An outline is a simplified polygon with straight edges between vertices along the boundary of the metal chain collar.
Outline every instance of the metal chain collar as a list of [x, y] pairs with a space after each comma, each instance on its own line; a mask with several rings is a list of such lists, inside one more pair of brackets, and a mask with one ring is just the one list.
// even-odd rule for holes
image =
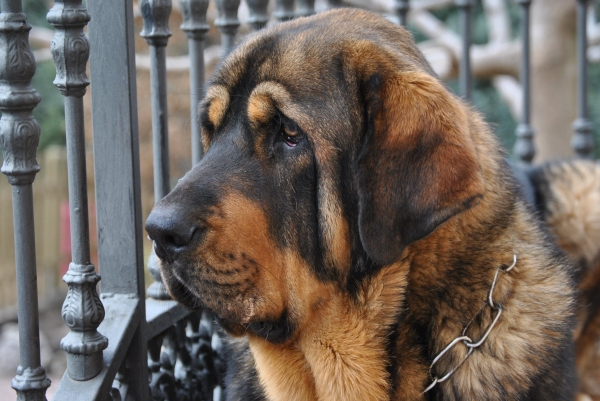
[[[475, 316], [465, 327], [461, 335], [449, 343], [433, 360], [429, 368], [429, 375], [432, 381], [428, 387], [423, 392], [423, 394], [434, 388], [437, 384], [445, 381], [451, 377], [455, 372], [471, 355], [475, 349], [480, 347], [485, 341], [499, 320], [503, 310], [501, 305], [493, 300], [493, 294], [500, 272], [507, 273], [511, 271], [515, 266], [517, 262], [517, 255], [513, 254], [513, 262], [511, 266], [504, 268], [501, 266], [497, 269], [487, 297], [487, 301], [479, 312]], [[468, 350], [464, 358], [452, 369], [440, 378], [432, 374], [433, 368], [440, 359], [456, 345], [460, 343], [464, 344]], [[475, 319], [483, 310], [488, 305], [494, 314], [495, 311], [495, 316], [485, 332], [478, 341], [473, 341], [470, 337], [466, 335], [466, 332]]]

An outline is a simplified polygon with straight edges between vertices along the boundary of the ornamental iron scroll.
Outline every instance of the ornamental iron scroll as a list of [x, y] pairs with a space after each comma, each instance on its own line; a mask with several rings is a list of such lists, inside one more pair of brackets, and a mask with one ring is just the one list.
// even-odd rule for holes
[[111, 401], [134, 401], [139, 398], [134, 395], [131, 387], [129, 383], [129, 379], [131, 376], [131, 369], [127, 368], [125, 362], [119, 369], [113, 381], [112, 387], [109, 394]]
[[150, 388], [153, 400], [160, 401], [219, 401], [221, 392], [223, 387], [224, 363], [222, 359], [221, 334], [216, 330], [212, 322], [214, 318], [209, 312], [192, 314], [149, 341], [148, 347], [149, 359], [149, 367], [151, 374]]
[[2, 114], [0, 121], [0, 144], [3, 152], [4, 160], [1, 171], [6, 175], [12, 187], [16, 270], [18, 293], [18, 311], [20, 351], [20, 364], [11, 385], [16, 391], [18, 401], [46, 401], [45, 393], [50, 384], [40, 360], [39, 325], [33, 208], [33, 197], [32, 184], [39, 169], [36, 159], [36, 151], [40, 134], [40, 127], [31, 112], [40, 101], [40, 95], [29, 85], [36, 69], [35, 60], [29, 46], [28, 37], [31, 27], [27, 22], [19, 0], [3, 0], [0, 16], [0, 110]]
[[47, 21], [55, 27], [55, 34], [51, 45], [51, 49], [56, 68], [56, 77], [54, 83], [65, 97], [65, 118], [67, 146], [69, 196], [72, 254], [73, 261], [63, 279], [68, 286], [68, 292], [62, 308], [62, 318], [71, 331], [60, 341], [61, 348], [67, 352], [67, 370], [69, 377], [75, 380], [88, 380], [98, 375], [103, 367], [103, 351], [108, 345], [108, 339], [96, 330], [105, 317], [105, 311], [96, 290], [97, 283], [100, 279], [90, 261], [90, 251], [87, 189], [83, 96], [89, 83], [86, 73], [86, 66], [89, 56], [89, 42], [83, 31], [91, 17], [80, 0], [56, 0], [54, 6], [47, 15]]

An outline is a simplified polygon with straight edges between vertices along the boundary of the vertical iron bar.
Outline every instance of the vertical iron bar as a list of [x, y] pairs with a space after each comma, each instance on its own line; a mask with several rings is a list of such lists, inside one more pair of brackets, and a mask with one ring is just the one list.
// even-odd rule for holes
[[209, 29], [209, 25], [206, 22], [206, 14], [209, 0], [179, 0], [183, 15], [183, 22], [180, 28], [187, 33], [190, 61], [190, 99], [191, 121], [192, 155], [192, 165], [196, 165], [202, 157], [203, 153], [202, 145], [200, 135], [200, 127], [197, 113], [200, 100], [204, 97], [205, 68], [204, 61], [204, 42], [206, 33]]
[[587, 92], [587, 12], [588, 0], [577, 0], [577, 47], [578, 69], [578, 117], [573, 124], [574, 134], [571, 144], [578, 156], [588, 158], [592, 158], [594, 149], [593, 132], [593, 123], [589, 118]]
[[140, 5], [144, 26], [140, 35], [145, 38], [150, 48], [150, 55], [151, 65], [150, 69], [151, 81], [153, 141], [154, 163], [154, 181], [155, 201], [157, 202], [170, 192], [169, 156], [168, 145], [168, 124], [166, 78], [166, 46], [171, 33], [168, 26], [168, 21], [172, 7], [171, 0], [142, 0]]
[[221, 38], [223, 53], [223, 58], [225, 58], [231, 51], [233, 49], [236, 33], [240, 23], [237, 16], [240, 0], [215, 0], [218, 12], [218, 17], [215, 21], [215, 24], [221, 32]]
[[296, 14], [298, 17], [314, 15], [315, 11], [314, 6], [315, 0], [297, 0], [297, 5]]
[[[170, 190], [169, 156], [168, 143], [168, 120], [166, 78], [166, 46], [171, 33], [168, 26], [168, 21], [172, 6], [171, 0], [142, 0], [140, 4], [144, 25], [141, 36], [145, 38], [150, 47], [150, 55], [151, 65], [150, 69], [151, 81], [152, 115], [153, 148], [154, 158], [154, 185], [155, 203], [167, 195]], [[155, 281], [150, 286], [147, 291], [148, 296], [157, 299], [171, 299], [161, 280], [159, 269], [159, 262], [153, 251], [148, 262], [148, 269]]]
[[267, 13], [268, 0], [247, 0], [248, 5], [250, 13], [247, 22], [252, 27], [253, 31], [259, 30], [265, 27], [269, 20], [269, 17]]
[[[15, 258], [17, 273], [18, 320], [21, 364], [17, 369], [17, 373], [10, 386], [17, 391], [17, 401], [31, 401], [46, 400], [45, 395], [46, 389], [50, 386], [50, 382], [40, 361], [39, 326], [36, 268], [32, 184], [21, 185], [13, 184], [12, 191], [15, 240]], [[8, 148], [3, 146], [6, 161]], [[6, 109], [2, 109], [4, 113]]]
[[40, 134], [40, 127], [31, 112], [40, 101], [40, 95], [29, 85], [36, 69], [35, 61], [29, 46], [28, 38], [31, 27], [26, 21], [20, 0], [1, 0], [0, 27], [0, 109], [2, 113], [0, 120], [0, 145], [3, 151], [4, 161], [1, 170], [7, 177], [12, 187], [15, 245], [15, 253], [20, 351], [20, 365], [11, 384], [16, 391], [18, 401], [45, 401], [45, 393], [50, 384], [40, 360], [39, 324], [33, 206], [32, 184], [39, 169], [35, 157]]
[[534, 135], [534, 131], [531, 126], [531, 101], [530, 62], [531, 57], [530, 50], [530, 10], [531, 0], [517, 0], [521, 6], [521, 25], [522, 41], [521, 64], [520, 74], [523, 99], [523, 111], [521, 123], [517, 126], [516, 133], [516, 142], [514, 146], [514, 152], [520, 161], [530, 163], [533, 159], [535, 155], [535, 147], [533, 141]]
[[462, 53], [460, 63], [460, 72], [459, 76], [460, 92], [463, 99], [470, 101], [472, 96], [472, 79], [470, 55], [470, 51], [472, 39], [471, 30], [471, 14], [472, 8], [475, 4], [475, 0], [456, 0], [455, 3], [459, 8], [460, 12], [460, 23], [463, 42], [462, 47]]
[[407, 25], [407, 17], [410, 7], [410, 0], [395, 0], [394, 4], [394, 8], [398, 17], [400, 25], [406, 27]]
[[273, 15], [281, 22], [291, 20], [295, 17], [294, 8], [294, 0], [276, 0], [276, 10]]
[[86, 66], [89, 56], [89, 43], [83, 30], [91, 18], [80, 0], [55, 0], [55, 4], [47, 16], [47, 21], [55, 27], [55, 33], [51, 45], [51, 49], [56, 68], [56, 76], [54, 83], [65, 97], [65, 116], [67, 147], [69, 195], [71, 229], [72, 261], [63, 279], [68, 285], [68, 293], [62, 308], [62, 318], [71, 330], [61, 341], [61, 348], [67, 352], [67, 372], [73, 380], [88, 380], [99, 374], [103, 367], [102, 351], [108, 346], [108, 340], [96, 330], [104, 318], [105, 312], [95, 288], [100, 278], [96, 273], [90, 257], [86, 165], [83, 96], [89, 83], [86, 74]]

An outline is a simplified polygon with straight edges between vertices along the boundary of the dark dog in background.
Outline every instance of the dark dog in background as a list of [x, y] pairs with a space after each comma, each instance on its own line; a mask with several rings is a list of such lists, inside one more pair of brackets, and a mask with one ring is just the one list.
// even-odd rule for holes
[[[221, 64], [201, 106], [204, 157], [155, 208], [145, 224], [162, 262], [162, 278], [173, 297], [191, 309], [209, 308], [231, 336], [226, 399], [235, 400], [573, 400], [576, 387], [573, 334], [575, 324], [577, 267], [554, 245], [552, 237], [524, 199], [495, 138], [479, 114], [449, 92], [436, 77], [407, 32], [375, 14], [345, 8], [285, 23], [250, 36]], [[530, 174], [540, 208], [547, 223], [560, 214], [559, 175], [551, 168]], [[575, 243], [592, 265], [596, 255]], [[580, 254], [559, 242], [579, 262]], [[596, 323], [582, 324], [581, 335]], [[549, 231], [562, 235], [558, 224]]]

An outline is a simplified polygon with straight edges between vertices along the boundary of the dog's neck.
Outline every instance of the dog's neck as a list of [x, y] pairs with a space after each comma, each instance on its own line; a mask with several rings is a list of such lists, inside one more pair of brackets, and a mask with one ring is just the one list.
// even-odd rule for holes
[[270, 400], [301, 399], [306, 400], [381, 400], [389, 398], [391, 382], [388, 364], [390, 349], [390, 334], [394, 331], [404, 300], [405, 289], [407, 285], [408, 265], [403, 262], [382, 268], [374, 277], [364, 281], [354, 299], [348, 299], [348, 294], [342, 291], [325, 301], [320, 302], [296, 337], [285, 344], [274, 344], [259, 338], [250, 338], [250, 344], [262, 384]]
[[[438, 308], [431, 304], [427, 292], [443, 291], [445, 274], [455, 250], [446, 249], [440, 244], [433, 244], [431, 239], [408, 249], [401, 261], [386, 267], [362, 282], [353, 298], [342, 290], [330, 290], [335, 294], [314, 306], [295, 336], [283, 344], [275, 344], [258, 337], [250, 337], [250, 345], [261, 381], [269, 400], [383, 400], [387, 399], [408, 400], [424, 399], [422, 392], [429, 383], [428, 367], [431, 362], [428, 347], [437, 342], [444, 343], [450, 335], [461, 333], [463, 324], [476, 315], [478, 302], [484, 300], [491, 281], [484, 278], [479, 286], [469, 287], [465, 284], [463, 294], [448, 294], [448, 302], [456, 301], [467, 306], [449, 319], [443, 332], [428, 327]], [[421, 288], [415, 285], [422, 282], [439, 283], [439, 287]], [[425, 280], [419, 275], [436, 273], [437, 279]], [[431, 247], [429, 252], [424, 252], [422, 247]], [[427, 255], [427, 260], [422, 260], [423, 255]], [[418, 327], [427, 328], [419, 332]]]
[[[468, 380], [471, 385], [462, 387], [465, 399], [469, 399], [467, 392], [478, 386], [491, 398], [501, 390], [492, 388], [487, 379], [478, 373], [480, 369], [494, 369], [495, 373], [509, 381], [516, 374], [526, 375], [544, 361], [530, 362], [529, 347], [541, 345], [541, 340], [515, 329], [508, 323], [520, 316], [519, 308], [526, 311], [526, 324], [543, 332], [545, 326], [538, 316], [544, 316], [547, 311], [532, 315], [530, 305], [536, 301], [520, 287], [515, 288], [516, 279], [523, 286], [540, 285], [536, 270], [530, 268], [532, 255], [517, 232], [530, 230], [526, 227], [505, 227], [515, 239], [498, 241], [491, 237], [487, 243], [491, 249], [471, 249], [468, 244], [474, 242], [469, 237], [457, 238], [456, 232], [468, 232], [472, 235], [498, 235], [455, 226], [442, 227], [433, 235], [408, 248], [400, 262], [383, 268], [378, 273], [365, 279], [354, 298], [341, 291], [319, 304], [298, 331], [298, 335], [285, 344], [273, 344], [260, 338], [250, 338], [250, 345], [262, 383], [269, 400], [418, 400], [426, 399], [423, 390], [430, 384], [429, 367], [433, 358], [460, 334], [473, 318], [477, 317], [470, 329], [473, 336], [479, 338], [494, 317], [492, 313], [477, 314], [485, 302], [497, 267], [512, 264], [514, 252], [519, 253], [519, 263], [513, 274], [503, 275], [494, 292], [495, 299], [506, 304], [504, 315], [486, 342], [486, 352], [477, 352], [444, 384], [435, 388], [431, 393], [454, 391], [452, 383]], [[447, 372], [461, 360], [465, 352], [457, 347], [437, 365], [434, 374]], [[510, 365], [489, 357], [490, 352], [510, 354]], [[546, 277], [548, 290], [560, 287], [561, 277]], [[556, 305], [556, 315], [567, 313], [568, 306]], [[524, 388], [510, 388], [511, 394], [520, 394]], [[498, 230], [503, 226], [495, 222], [491, 226]], [[496, 238], [513, 238], [505, 233]], [[461, 225], [460, 218], [449, 224]], [[506, 341], [511, 342], [510, 350], [505, 349]], [[457, 265], [466, 261], [472, 266]], [[516, 304], [508, 299], [520, 299]], [[534, 235], [528, 231], [523, 237]], [[472, 255], [466, 260], [464, 254]]]

